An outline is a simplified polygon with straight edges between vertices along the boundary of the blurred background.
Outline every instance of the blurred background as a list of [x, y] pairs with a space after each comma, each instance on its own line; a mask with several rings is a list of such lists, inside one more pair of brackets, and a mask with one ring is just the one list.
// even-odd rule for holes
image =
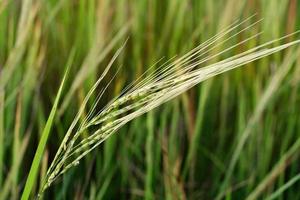
[[[168, 59], [176, 55], [182, 55], [213, 36], [237, 20], [253, 16], [242, 28], [263, 19], [250, 28], [216, 47], [209, 55], [213, 55], [257, 33], [264, 32], [260, 35], [215, 58], [212, 62], [224, 59], [263, 43], [300, 30], [300, 2], [295, 0], [93, 0], [0, 0], [0, 199], [19, 199], [42, 131], [66, 68], [70, 64], [71, 69], [55, 121], [40, 168], [39, 179], [34, 186], [36, 192], [65, 134], [89, 89], [99, 77], [116, 51], [128, 40], [124, 49], [105, 80], [107, 84], [120, 66], [119, 71], [100, 104], [104, 105], [161, 58]], [[44, 199], [247, 199], [300, 199], [300, 160], [299, 156], [300, 148], [300, 51], [294, 47], [208, 80], [160, 107], [130, 122], [91, 153], [76, 167], [71, 169], [45, 192]], [[277, 45], [297, 39], [296, 35], [275, 43]]]

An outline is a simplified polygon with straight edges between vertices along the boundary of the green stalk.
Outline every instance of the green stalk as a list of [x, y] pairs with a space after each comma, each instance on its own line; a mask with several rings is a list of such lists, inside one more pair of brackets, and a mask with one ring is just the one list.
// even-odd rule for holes
[[69, 69], [70, 66], [68, 66], [65, 73], [62, 81], [55, 99], [55, 101], [49, 116], [48, 118], [44, 129], [37, 149], [32, 163], [28, 177], [26, 181], [25, 187], [23, 192], [22, 195], [21, 200], [28, 200], [29, 197], [33, 187], [38, 171], [39, 166], [45, 149], [48, 138], [53, 122], [57, 108], [59, 100], [60, 99], [64, 83], [66, 79]]
[[300, 174], [298, 174], [291, 179], [285, 184], [282, 186], [268, 197], [266, 200], [272, 200], [277, 198], [282, 194], [294, 184], [300, 180]]
[[145, 192], [145, 199], [152, 199], [154, 198], [153, 189], [154, 176], [153, 175], [154, 171], [153, 154], [154, 134], [154, 125], [153, 112], [150, 112], [147, 117], [147, 125], [148, 133], [146, 141], [146, 164], [146, 173]]
[[4, 161], [4, 149], [5, 151], [4, 144], [4, 90], [3, 92], [0, 88], [0, 188], [2, 188], [3, 175]]

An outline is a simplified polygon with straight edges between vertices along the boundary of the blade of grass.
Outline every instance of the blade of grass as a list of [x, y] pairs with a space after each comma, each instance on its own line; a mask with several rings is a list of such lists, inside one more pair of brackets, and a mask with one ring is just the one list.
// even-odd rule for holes
[[[22, 95], [21, 93], [18, 97], [17, 105], [16, 110], [14, 135], [13, 146], [13, 166], [15, 166], [18, 161], [19, 159], [20, 161], [20, 153], [19, 155], [21, 139], [20, 136], [20, 130], [22, 106], [21, 103], [22, 99]], [[17, 199], [18, 191], [18, 186], [17, 188], [18, 183], [18, 179], [19, 173], [18, 169], [15, 169], [15, 171], [13, 171], [13, 187], [10, 189], [12, 189], [13, 199]]]
[[286, 190], [289, 188], [295, 183], [300, 180], [300, 174], [299, 174], [295, 176], [285, 184], [282, 186], [268, 197], [268, 198], [265, 199], [267, 200], [271, 200], [276, 199], [280, 195]]
[[271, 171], [253, 191], [249, 195], [246, 199], [247, 200], [253, 200], [258, 198], [263, 192], [267, 187], [273, 184], [275, 179], [291, 164], [291, 162], [295, 160], [298, 155], [297, 152], [299, 152], [300, 144], [300, 139], [299, 137], [296, 141], [287, 152], [283, 155], [279, 161]]
[[146, 172], [145, 191], [145, 199], [153, 199], [154, 195], [153, 189], [154, 175], [153, 177], [154, 170], [153, 155], [154, 131], [154, 125], [153, 112], [149, 112], [148, 116], [147, 117], [147, 127], [148, 131], [145, 148], [146, 154]]
[[44, 129], [37, 149], [32, 163], [28, 177], [26, 181], [25, 187], [21, 198], [23, 200], [27, 200], [29, 197], [37, 175], [39, 166], [43, 155], [51, 128], [52, 125], [54, 120], [55, 114], [57, 110], [59, 99], [60, 99], [63, 87], [65, 81], [69, 71], [70, 65], [67, 68], [56, 96], [54, 104], [52, 108], [46, 124]]
[[4, 108], [3, 110], [4, 104], [4, 91], [0, 90], [0, 189], [2, 186], [3, 176], [4, 158], [4, 126]]
[[109, 188], [109, 186], [112, 181], [113, 176], [115, 172], [115, 168], [113, 165], [112, 167], [108, 172], [105, 177], [101, 186], [100, 190], [99, 190], [95, 199], [104, 199], [105, 194]]
[[20, 143], [20, 148], [18, 154], [19, 152], [19, 157], [22, 158], [16, 161], [18, 162], [14, 164], [10, 170], [7, 175], [3, 184], [3, 185], [0, 190], [0, 199], [8, 199], [9, 191], [11, 191], [12, 183], [14, 176], [14, 172], [21, 168], [20, 167], [20, 166], [23, 160], [26, 149], [28, 146], [29, 141], [30, 137], [30, 132], [27, 132], [23, 138], [21, 145]]

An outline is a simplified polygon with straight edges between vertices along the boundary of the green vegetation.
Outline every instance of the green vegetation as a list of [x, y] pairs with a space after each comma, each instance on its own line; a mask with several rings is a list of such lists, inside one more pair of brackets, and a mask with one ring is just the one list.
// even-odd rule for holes
[[0, 0], [0, 199], [71, 199], [284, 199], [299, 199], [300, 180], [299, 176], [300, 128], [300, 52], [299, 40], [300, 18], [300, 4], [295, 0], [170, 0], [166, 1], [154, 0]]

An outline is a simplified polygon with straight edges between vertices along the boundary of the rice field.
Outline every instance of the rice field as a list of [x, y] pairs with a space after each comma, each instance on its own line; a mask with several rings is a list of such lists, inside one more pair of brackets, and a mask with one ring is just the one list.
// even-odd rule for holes
[[259, 199], [300, 199], [300, 32], [300, 2], [295, 0], [128, 0], [0, 0], [0, 199], [62, 199], [90, 200], [113, 199], [215, 199], [219, 200], [244, 199], [250, 200]]

